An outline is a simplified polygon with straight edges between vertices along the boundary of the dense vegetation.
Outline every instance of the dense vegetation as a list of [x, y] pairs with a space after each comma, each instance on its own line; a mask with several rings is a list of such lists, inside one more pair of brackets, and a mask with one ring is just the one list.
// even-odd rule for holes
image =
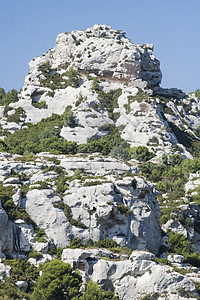
[[11, 90], [6, 93], [4, 89], [0, 87], [0, 106], [6, 106], [10, 104], [10, 103], [17, 102], [18, 100], [18, 91], [14, 89]]
[[[81, 81], [81, 77], [80, 76], [76, 70], [71, 69], [67, 72], [66, 69], [64, 73], [60, 74], [57, 69], [52, 68], [50, 62], [48, 61], [42, 64], [39, 69], [41, 72], [42, 76], [39, 80], [41, 85], [45, 87], [47, 87], [53, 90], [66, 88], [67, 86], [78, 87]], [[66, 68], [68, 66], [66, 65], [62, 67]]]

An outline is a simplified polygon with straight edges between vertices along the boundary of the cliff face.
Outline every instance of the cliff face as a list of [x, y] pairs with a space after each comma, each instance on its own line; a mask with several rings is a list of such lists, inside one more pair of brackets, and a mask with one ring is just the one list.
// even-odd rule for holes
[[[105, 289], [116, 290], [120, 299], [137, 299], [150, 293], [154, 298], [159, 295], [160, 299], [181, 299], [196, 292], [192, 279], [198, 281], [199, 270], [192, 266], [192, 275], [182, 276], [171, 267], [191, 269], [183, 261], [183, 256], [168, 257], [169, 266], [158, 265], [155, 261], [155, 255], [167, 258], [169, 230], [181, 234], [192, 242], [195, 251], [199, 251], [200, 236], [199, 231], [199, 203], [190, 203], [190, 198], [193, 193], [198, 195], [199, 175], [198, 162], [192, 163], [193, 154], [198, 153], [199, 137], [197, 128], [200, 124], [200, 100], [193, 94], [188, 95], [177, 89], [162, 89], [160, 85], [162, 76], [159, 62], [153, 55], [153, 44], [135, 45], [126, 37], [124, 32], [105, 25], [95, 25], [85, 31], [76, 31], [59, 34], [56, 40], [56, 46], [40, 57], [34, 58], [30, 63], [30, 73], [26, 76], [24, 86], [19, 95], [19, 100], [6, 106], [0, 106], [1, 141], [0, 168], [1, 191], [0, 228], [0, 257], [25, 257], [33, 249], [40, 253], [40, 258], [29, 258], [30, 263], [37, 266], [55, 258], [49, 250], [70, 246], [71, 242], [78, 239], [84, 245], [99, 245], [99, 241], [107, 242], [132, 251], [131, 256], [126, 253], [117, 254], [104, 249], [63, 249], [62, 260], [69, 263], [80, 271], [84, 281], [95, 280]], [[2, 274], [10, 271], [2, 264]], [[180, 289], [184, 289], [186, 293], [180, 298]], [[161, 231], [160, 218], [165, 221]], [[181, 161], [187, 157], [188, 164]]]

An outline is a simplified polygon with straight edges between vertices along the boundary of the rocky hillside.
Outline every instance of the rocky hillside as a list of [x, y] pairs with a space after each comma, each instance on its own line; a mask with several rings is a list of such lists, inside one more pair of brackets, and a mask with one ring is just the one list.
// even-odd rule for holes
[[[19, 94], [13, 90], [7, 93], [0, 88], [0, 198], [1, 202], [0, 219], [1, 228], [0, 237], [0, 279], [0, 294], [15, 299], [93, 299], [91, 291], [101, 294], [102, 299], [134, 300], [139, 299], [197, 299], [200, 291], [200, 187], [200, 158], [200, 99], [198, 91], [189, 95], [178, 89], [164, 89], [160, 87], [162, 75], [159, 62], [153, 54], [153, 44], [135, 45], [126, 37], [124, 32], [105, 25], [94, 25], [90, 30], [59, 34], [56, 40], [56, 46], [30, 62], [30, 71]], [[70, 290], [61, 274], [51, 277], [62, 268], [72, 276]], [[77, 280], [74, 288], [72, 281]], [[79, 270], [80, 277], [74, 270]]]

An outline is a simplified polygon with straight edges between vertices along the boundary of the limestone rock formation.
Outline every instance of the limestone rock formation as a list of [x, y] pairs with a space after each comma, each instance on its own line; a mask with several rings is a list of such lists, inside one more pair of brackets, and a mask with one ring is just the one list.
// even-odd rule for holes
[[[160, 87], [162, 75], [159, 62], [153, 54], [153, 44], [136, 45], [127, 38], [124, 32], [105, 25], [95, 25], [85, 31], [76, 31], [58, 34], [55, 46], [40, 57], [35, 58], [29, 63], [30, 71], [25, 80], [24, 86], [19, 94], [18, 100], [0, 108], [0, 185], [1, 189], [0, 200], [0, 278], [3, 282], [12, 273], [10, 267], [3, 262], [6, 257], [25, 259], [32, 265], [36, 267], [55, 259], [62, 250], [62, 260], [81, 272], [84, 284], [91, 279], [97, 282], [103, 289], [115, 291], [121, 300], [158, 299], [173, 300], [194, 299], [199, 289], [200, 215], [199, 200], [200, 168], [198, 159], [192, 164], [193, 155], [199, 155], [200, 100], [194, 93], [188, 95], [177, 89], [164, 89]], [[191, 265], [185, 263], [185, 256], [176, 253], [168, 255], [170, 230], [181, 235], [192, 244], [191, 250], [186, 248], [188, 256], [193, 251], [198, 251], [190, 259]], [[87, 245], [98, 245], [98, 241], [118, 244], [117, 253], [112, 249], [86, 248]], [[29, 291], [29, 283], [24, 280], [15, 280], [15, 284], [19, 289]], [[74, 241], [85, 249], [71, 249]], [[186, 164], [182, 165], [182, 160], [186, 159]], [[195, 195], [197, 202], [191, 201]]]
[[186, 292], [195, 293], [195, 286], [192, 280], [174, 271], [172, 267], [158, 265], [154, 260], [152, 253], [136, 250], [132, 252], [130, 259], [121, 261], [113, 260], [110, 251], [91, 249], [84, 250], [78, 249], [63, 249], [62, 260], [71, 264], [74, 269], [78, 269], [86, 280], [91, 279], [98, 282], [105, 290], [114, 290], [114, 285], [120, 299], [126, 299], [135, 300], [146, 295], [159, 295], [159, 299], [179, 299], [179, 292], [180, 288], [184, 289]]

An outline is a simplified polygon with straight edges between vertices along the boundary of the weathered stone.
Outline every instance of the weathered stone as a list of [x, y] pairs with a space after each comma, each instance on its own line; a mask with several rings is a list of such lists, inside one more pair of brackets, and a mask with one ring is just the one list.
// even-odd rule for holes
[[28, 287], [28, 283], [25, 281], [16, 281], [15, 284], [16, 285], [18, 289], [25, 291], [26, 291]]

